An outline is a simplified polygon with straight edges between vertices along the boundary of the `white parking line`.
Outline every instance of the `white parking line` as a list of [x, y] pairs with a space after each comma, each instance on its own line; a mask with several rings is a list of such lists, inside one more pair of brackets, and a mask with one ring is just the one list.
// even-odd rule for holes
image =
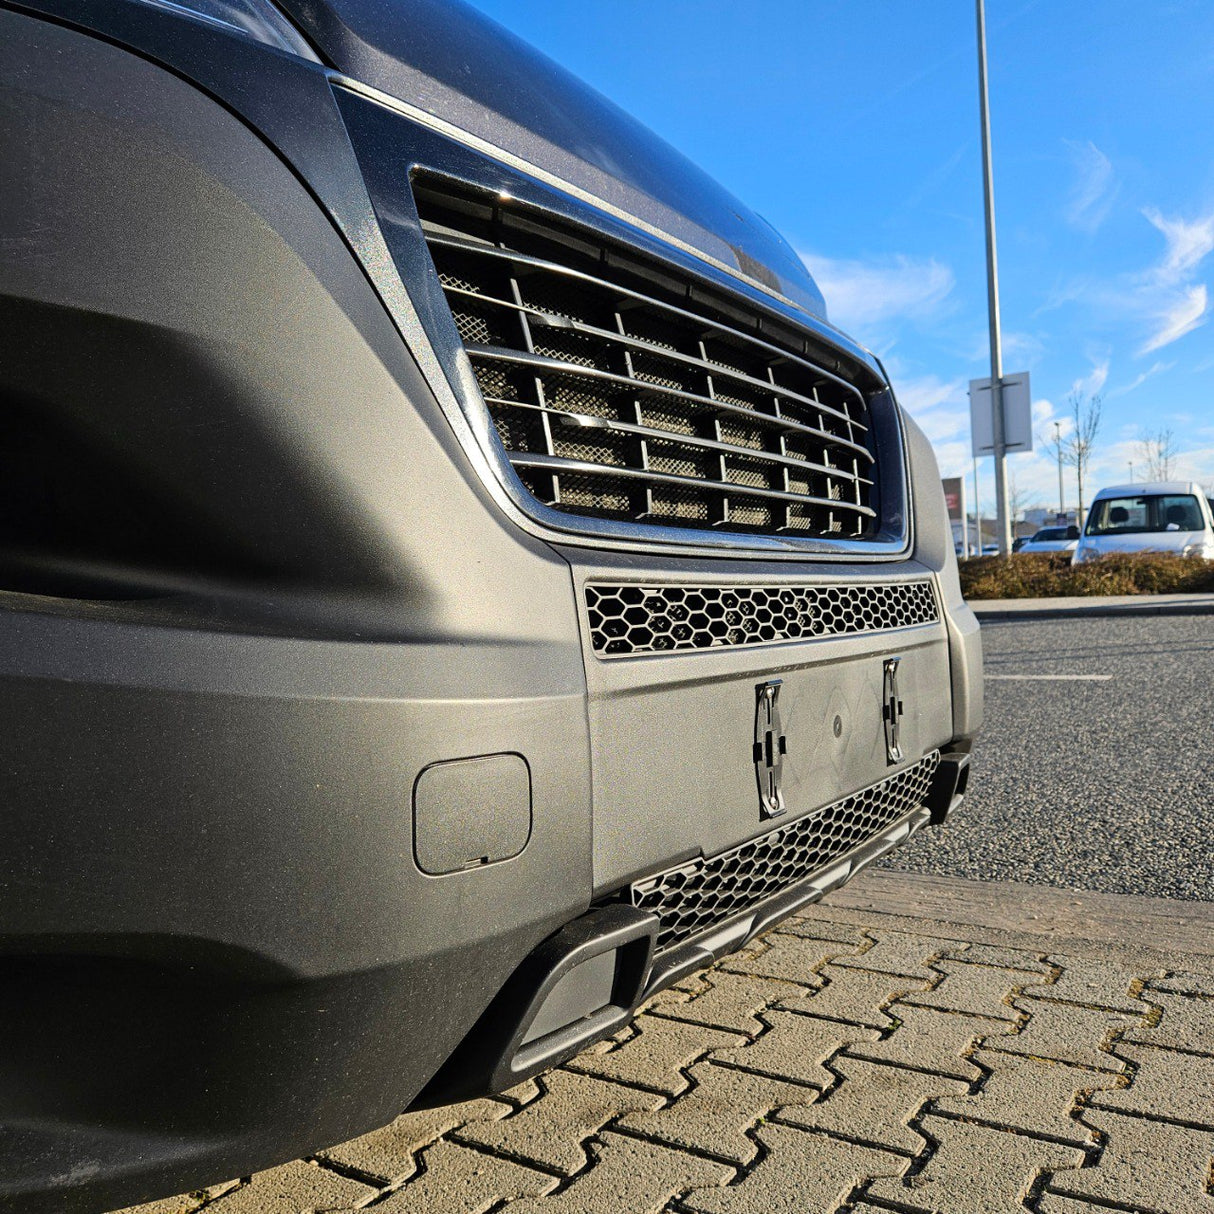
[[1109, 674], [996, 674], [987, 673], [984, 678], [991, 680], [1020, 681], [1091, 681], [1098, 682], [1109, 681], [1114, 677]]

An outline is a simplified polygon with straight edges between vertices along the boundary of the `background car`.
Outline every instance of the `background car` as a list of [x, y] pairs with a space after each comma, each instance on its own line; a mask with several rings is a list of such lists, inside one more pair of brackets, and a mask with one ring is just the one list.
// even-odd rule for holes
[[1214, 514], [1202, 487], [1192, 482], [1154, 482], [1113, 486], [1100, 491], [1092, 503], [1082, 537], [1075, 552], [1074, 562], [1083, 563], [1111, 553], [1142, 552], [1165, 552], [1214, 560]]
[[1018, 551], [1029, 553], [1064, 552], [1075, 553], [1080, 537], [1079, 527], [1073, 525], [1041, 528], [1021, 545]]

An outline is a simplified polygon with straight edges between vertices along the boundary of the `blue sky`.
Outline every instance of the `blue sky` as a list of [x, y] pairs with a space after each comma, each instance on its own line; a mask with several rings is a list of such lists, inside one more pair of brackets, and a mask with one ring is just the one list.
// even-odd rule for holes
[[[577, 73], [695, 160], [784, 233], [816, 274], [833, 320], [882, 356], [901, 399], [933, 439], [944, 474], [970, 474], [967, 381], [989, 374], [974, 9], [968, 0], [479, 0], [477, 6]], [[1103, 394], [1104, 418], [1091, 472], [1097, 485], [1127, 480], [1141, 434], [1170, 428], [1179, 452], [1177, 474], [1214, 484], [1214, 193], [1214, 4], [1207, 0], [986, 0], [1005, 371], [1031, 371], [1037, 433], [1050, 435], [1073, 390]], [[1056, 503], [1057, 465], [1039, 448], [1008, 460], [1025, 505]], [[985, 509], [993, 494], [990, 459], [979, 470]]]

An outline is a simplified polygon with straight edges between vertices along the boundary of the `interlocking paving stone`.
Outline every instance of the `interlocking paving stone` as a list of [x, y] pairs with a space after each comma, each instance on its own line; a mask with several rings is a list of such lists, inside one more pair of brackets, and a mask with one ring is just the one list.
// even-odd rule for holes
[[556, 1069], [540, 1077], [542, 1096], [505, 1120], [473, 1123], [454, 1133], [459, 1141], [486, 1146], [505, 1154], [571, 1174], [581, 1169], [588, 1162], [584, 1143], [608, 1122], [626, 1113], [658, 1109], [667, 1097], [593, 1077]]
[[1056, 980], [1048, 983], [1026, 985], [1023, 994], [1039, 999], [1059, 1000], [1136, 1014], [1149, 1010], [1144, 1002], [1129, 995], [1130, 986], [1144, 977], [1141, 971], [1106, 961], [1056, 956], [1051, 958], [1061, 970]]
[[[512, 1111], [512, 1105], [503, 1101], [486, 1099], [467, 1102], [442, 1108], [401, 1115], [387, 1126], [319, 1153], [318, 1158], [388, 1181], [409, 1175], [415, 1170], [415, 1153], [458, 1126], [483, 1120], [494, 1121]], [[530, 1098], [536, 1094], [535, 1085], [528, 1083], [514, 1093]]]
[[1147, 1001], [1161, 1009], [1162, 1014], [1158, 1025], [1135, 1028], [1125, 1034], [1126, 1041], [1163, 1046], [1214, 1056], [1214, 1000], [1198, 998], [1152, 990], [1147, 996]]
[[983, 965], [1032, 971], [1048, 976], [1053, 974], [1055, 967], [1045, 960], [1043, 953], [1021, 949], [997, 946], [981, 943], [967, 944], [953, 944], [941, 954], [942, 959], [960, 960]]
[[825, 918], [818, 918], [802, 913], [779, 924], [775, 930], [776, 934], [789, 934], [820, 942], [840, 945], [853, 950], [865, 948], [871, 941], [861, 926], [849, 923], [835, 922]]
[[[1083, 1200], [1046, 1192], [1039, 1199], [1035, 1209], [1038, 1214], [1118, 1214], [1107, 1205], [1096, 1205]], [[873, 1214], [873, 1211], [856, 1207], [854, 1214]]]
[[443, 1141], [425, 1149], [421, 1155], [421, 1167], [416, 1175], [384, 1200], [376, 1202], [373, 1209], [384, 1214], [477, 1214], [500, 1202], [518, 1198], [538, 1197], [556, 1187], [559, 1179], [537, 1171], [451, 1142]]
[[841, 1057], [833, 1064], [842, 1077], [841, 1084], [812, 1106], [783, 1109], [778, 1115], [780, 1121], [801, 1127], [812, 1128], [912, 1155], [918, 1155], [924, 1149], [924, 1138], [908, 1125], [930, 1099], [966, 1092], [967, 1085], [960, 1081], [897, 1067], [886, 1066], [853, 1058]]
[[710, 971], [705, 970], [692, 974], [673, 985], [657, 993], [639, 1007], [638, 1011], [663, 1010], [674, 1004], [685, 1003], [694, 996], [703, 994], [710, 990], [712, 985], [707, 976]]
[[778, 939], [773, 935], [768, 937], [767, 947], [751, 948], [727, 958], [721, 964], [720, 968], [728, 972], [747, 974], [817, 988], [823, 983], [814, 970], [835, 955], [796, 937], [785, 937]]
[[736, 1049], [717, 1051], [711, 1056], [713, 1061], [729, 1062], [744, 1068], [825, 1088], [835, 1082], [835, 1075], [822, 1064], [849, 1044], [878, 1040], [876, 1030], [775, 1010], [764, 1013], [771, 1026], [770, 1030], [752, 1044]]
[[589, 1169], [579, 1174], [566, 1189], [537, 1201], [526, 1200], [509, 1205], [509, 1214], [623, 1214], [657, 1214], [670, 1199], [688, 1191], [725, 1183], [734, 1174], [731, 1168], [688, 1153], [623, 1135], [607, 1132], [591, 1147], [596, 1161]]
[[827, 979], [827, 985], [815, 992], [784, 1000], [780, 1006], [786, 1009], [878, 1029], [886, 1028], [892, 1023], [892, 1016], [882, 1008], [898, 997], [927, 989], [927, 981], [905, 978], [830, 964], [822, 969], [822, 976]]
[[113, 1214], [191, 1214], [200, 1208], [205, 1201], [211, 1201], [240, 1186], [240, 1180], [233, 1180], [185, 1195], [163, 1199], [113, 1212]]
[[951, 946], [947, 942], [897, 931], [875, 930], [870, 933], [874, 939], [872, 947], [858, 955], [837, 957], [835, 965], [850, 966], [897, 975], [935, 981], [935, 972], [926, 968], [928, 961]]
[[1083, 1119], [1108, 1137], [1096, 1165], [1081, 1170], [1054, 1174], [1047, 1186], [1052, 1191], [1106, 1203], [1148, 1214], [1213, 1214], [1214, 1196], [1208, 1190], [1214, 1158], [1214, 1134], [1151, 1120], [1095, 1109], [1087, 1111]]
[[1146, 984], [1147, 992], [1144, 997], [1150, 999], [1149, 991], [1161, 991], [1179, 994], [1204, 996], [1208, 998], [1214, 998], [1214, 975], [1193, 973], [1185, 971], [1173, 971], [1164, 976], [1150, 979]]
[[761, 1119], [777, 1108], [813, 1102], [819, 1094], [813, 1088], [781, 1082], [772, 1078], [705, 1062], [695, 1065], [689, 1073], [697, 1086], [657, 1112], [633, 1113], [622, 1118], [619, 1124], [648, 1138], [717, 1157], [741, 1165], [751, 1161], [759, 1150], [746, 1133]]
[[343, 1210], [348, 1209], [372, 1197], [376, 1190], [304, 1161], [296, 1161], [252, 1176], [248, 1183], [232, 1190], [206, 1207], [227, 1214], [304, 1214], [316, 1210]]
[[877, 1176], [897, 1177], [909, 1164], [909, 1160], [884, 1151], [778, 1125], [764, 1125], [756, 1133], [768, 1153], [737, 1185], [692, 1192], [681, 1204], [703, 1214], [832, 1214], [864, 1180]]
[[903, 996], [903, 1001], [918, 1005], [1018, 1022], [1019, 1017], [1008, 1001], [1013, 993], [1027, 982], [1035, 982], [1040, 978], [1036, 972], [984, 966], [954, 961], [939, 961], [935, 967], [945, 976], [933, 989], [924, 993], [913, 992]]
[[950, 1096], [936, 1101], [934, 1111], [946, 1113], [1007, 1129], [1057, 1138], [1079, 1147], [1089, 1145], [1093, 1138], [1092, 1131], [1072, 1116], [1080, 1095], [1095, 1090], [1113, 1088], [1117, 1082], [1117, 1077], [1066, 1064], [982, 1050], [974, 1054], [975, 1060], [991, 1070], [978, 1092], [970, 1095]]
[[709, 987], [683, 1001], [660, 1007], [661, 1015], [752, 1035], [762, 1032], [764, 1026], [758, 1016], [767, 1007], [804, 992], [804, 986], [743, 974], [727, 974], [718, 969], [711, 971]]
[[1130, 1086], [1100, 1094], [1090, 1102], [1093, 1106], [1128, 1111], [1162, 1119], [1188, 1122], [1214, 1131], [1214, 1057], [1200, 1056], [1158, 1048], [1119, 1043], [1115, 1052], [1135, 1065], [1136, 1070]]
[[1015, 1006], [1028, 1014], [1029, 1019], [1020, 1033], [987, 1041], [987, 1047], [1005, 1052], [1027, 1055], [1120, 1073], [1125, 1068], [1122, 1063], [1101, 1047], [1109, 1043], [1114, 1033], [1142, 1023], [1141, 1017], [1050, 1001], [1023, 998], [1015, 1000]]
[[880, 1178], [874, 1181], [865, 1195], [923, 1214], [1000, 1214], [1024, 1211], [1024, 1199], [1043, 1172], [1078, 1167], [1084, 1160], [1083, 1152], [1073, 1148], [987, 1127], [928, 1115], [920, 1123], [937, 1145], [920, 1172], [903, 1180]]
[[635, 1035], [608, 1052], [585, 1051], [565, 1064], [568, 1069], [626, 1083], [634, 1084], [672, 1096], [684, 1091], [689, 1085], [682, 1069], [713, 1050], [743, 1044], [745, 1038], [739, 1035], [706, 1028], [697, 1024], [644, 1014], [634, 1021]]
[[991, 1019], [899, 1004], [894, 1007], [898, 1022], [890, 1035], [883, 1040], [849, 1046], [846, 1055], [923, 1070], [968, 1081], [977, 1081], [984, 1072], [966, 1057], [979, 1039], [993, 1036], [1000, 1037], [1013, 1031], [1014, 1025]]

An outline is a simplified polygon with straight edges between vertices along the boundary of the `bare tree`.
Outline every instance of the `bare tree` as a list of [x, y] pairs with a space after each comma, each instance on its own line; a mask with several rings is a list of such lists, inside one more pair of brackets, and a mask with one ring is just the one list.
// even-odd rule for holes
[[1076, 388], [1068, 395], [1067, 402], [1072, 416], [1073, 426], [1069, 433], [1045, 444], [1046, 449], [1063, 464], [1076, 469], [1078, 489], [1078, 526], [1083, 527], [1084, 509], [1084, 483], [1101, 425], [1102, 399], [1098, 394], [1089, 395]]
[[1177, 452], [1175, 447], [1174, 436], [1171, 429], [1162, 428], [1155, 432], [1144, 434], [1139, 440], [1137, 445], [1139, 453], [1147, 468], [1147, 481], [1171, 481]]
[[1028, 495], [1018, 487], [1014, 472], [1009, 469], [1008, 478], [1008, 495], [1009, 511], [1014, 537], [1016, 524], [1028, 505]]

